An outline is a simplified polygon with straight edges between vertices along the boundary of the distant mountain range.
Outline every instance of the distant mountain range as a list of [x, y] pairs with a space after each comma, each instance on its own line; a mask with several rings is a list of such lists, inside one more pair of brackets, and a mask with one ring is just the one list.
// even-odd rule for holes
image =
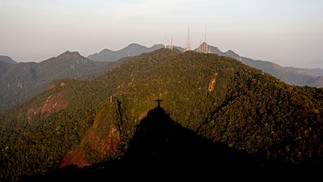
[[107, 49], [103, 49], [101, 52], [93, 54], [88, 56], [88, 58], [95, 61], [106, 62], [114, 62], [122, 58], [127, 57], [135, 56], [145, 53], [151, 52], [165, 47], [164, 45], [160, 44], [156, 44], [149, 48], [146, 47], [138, 44], [133, 43], [131, 44], [130, 44], [126, 47], [120, 50], [114, 51]]
[[[226, 52], [222, 52], [218, 47], [211, 46], [209, 45], [210, 52], [221, 56], [225, 56], [233, 58], [249, 66], [260, 70], [270, 74], [283, 81], [288, 84], [300, 86], [323, 87], [323, 69], [317, 68], [310, 69], [306, 68], [283, 67], [275, 63], [267, 61], [258, 60], [254, 60], [246, 57], [242, 57], [230, 49]], [[206, 43], [204, 41], [195, 51], [199, 49], [200, 47], [205, 46]]]
[[[166, 47], [161, 44], [156, 44], [148, 48], [139, 44], [133, 43], [122, 49], [115, 51], [104, 49], [101, 52], [90, 55], [86, 58], [82, 56], [77, 52], [70, 52], [68, 51], [60, 55], [38, 63], [29, 62], [27, 63], [16, 63], [14, 60], [7, 56], [0, 56], [0, 112], [5, 109], [31, 98], [37, 94], [43, 91], [50, 82], [57, 79], [70, 78], [74, 78], [89, 79], [99, 75], [111, 66], [121, 59], [154, 51]], [[254, 60], [250, 58], [243, 57], [231, 50], [223, 52], [217, 47], [211, 46], [204, 42], [193, 51], [198, 51], [201, 47], [209, 47], [209, 52], [221, 56], [233, 58], [247, 65], [272, 75], [288, 84], [300, 86], [323, 87], [323, 69], [318, 68], [312, 69], [302, 68], [284, 67], [269, 61]], [[173, 47], [181, 52], [184, 52], [184, 48], [177, 46]]]
[[77, 52], [71, 52], [67, 51], [60, 55], [38, 63], [30, 62], [13, 64], [10, 58], [3, 56], [5, 61], [0, 61], [0, 112], [4, 110], [29, 99], [45, 90], [48, 85], [54, 80], [68, 78], [88, 80], [92, 79], [99, 75], [110, 67], [113, 63], [95, 62], [82, 56]]
[[245, 64], [263, 71], [272, 75], [288, 84], [301, 86], [322, 87], [323, 87], [323, 69], [318, 69], [320, 68], [314, 69], [303, 68], [283, 67], [277, 64], [271, 62], [258, 60], [254, 60], [249, 58], [241, 57], [241, 62]]

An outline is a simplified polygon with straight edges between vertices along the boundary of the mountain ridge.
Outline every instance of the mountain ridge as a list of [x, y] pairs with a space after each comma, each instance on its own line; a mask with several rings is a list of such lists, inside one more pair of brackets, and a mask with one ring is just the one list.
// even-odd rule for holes
[[95, 62], [82, 56], [77, 52], [67, 51], [55, 57], [50, 58], [39, 63], [32, 62], [11, 64], [0, 62], [0, 70], [2, 70], [0, 74], [0, 112], [1, 112], [15, 105], [23, 102], [42, 92], [51, 81], [58, 79], [69, 78], [92, 79], [108, 69], [114, 63], [109, 63]]
[[[276, 77], [289, 84], [303, 86], [323, 87], [320, 81], [312, 81], [315, 80], [320, 80], [319, 76], [323, 76], [323, 69], [319, 68], [303, 68], [287, 67], [283, 67], [273, 62], [268, 61], [256, 60], [249, 58], [241, 56], [232, 50], [228, 50], [225, 52], [223, 52], [217, 47], [209, 45], [204, 41], [200, 46], [192, 51], [198, 51], [205, 47], [205, 48], [209, 49], [209, 53], [217, 54], [217, 55], [230, 57], [235, 59], [249, 66], [259, 69]], [[112, 51], [108, 49], [103, 49], [100, 53], [96, 53], [89, 56], [88, 57], [93, 59], [97, 61], [105, 61], [109, 60], [111, 61], [115, 61], [123, 57], [127, 57], [132, 55], [128, 55], [126, 51], [131, 44], [124, 48], [117, 51]], [[181, 52], [185, 52], [185, 49], [179, 46], [172, 46]], [[146, 52], [150, 52], [155, 49], [148, 50], [146, 48], [145, 51], [139, 51], [136, 55]], [[166, 46], [159, 44], [155, 44], [160, 48]], [[145, 47], [138, 44], [132, 44], [141, 47]], [[118, 57], [110, 58], [115, 56], [117, 53]], [[94, 58], [97, 56], [97, 59]]]
[[139, 55], [143, 53], [151, 52], [158, 49], [163, 48], [164, 48], [164, 45], [160, 44], [156, 44], [150, 47], [149, 48], [136, 43], [132, 43], [127, 46], [119, 50], [115, 51], [110, 50], [108, 49], [104, 49], [98, 53], [95, 53], [88, 56], [88, 58], [95, 61], [106, 62], [114, 62], [122, 58]]

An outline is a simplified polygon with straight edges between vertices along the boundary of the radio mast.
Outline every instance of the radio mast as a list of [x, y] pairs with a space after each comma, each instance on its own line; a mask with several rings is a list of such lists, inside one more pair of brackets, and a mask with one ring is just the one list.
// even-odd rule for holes
[[190, 27], [188, 27], [187, 41], [187, 43], [185, 51], [190, 51], [191, 49], [191, 42], [190, 31]]

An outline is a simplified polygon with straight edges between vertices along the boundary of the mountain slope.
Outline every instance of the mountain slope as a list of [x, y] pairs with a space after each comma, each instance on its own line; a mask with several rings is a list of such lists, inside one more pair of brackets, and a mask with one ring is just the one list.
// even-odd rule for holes
[[3, 62], [12, 64], [16, 64], [16, 62], [11, 58], [7, 56], [0, 55], [0, 62]]
[[[149, 161], [149, 156], [157, 158], [155, 166], [163, 165], [163, 157], [181, 156], [184, 151], [180, 150], [175, 146], [191, 147], [184, 142], [191, 143], [184, 136], [188, 136], [197, 141], [193, 146], [198, 146], [201, 150], [189, 158], [199, 163], [203, 153], [207, 152], [207, 146], [222, 145], [230, 153], [243, 153], [244, 158], [234, 158], [233, 165], [242, 160], [235, 172], [249, 164], [256, 168], [266, 169], [280, 167], [281, 171], [287, 170], [284, 165], [290, 166], [313, 167], [321, 162], [322, 135], [323, 89], [291, 86], [261, 71], [247, 66], [231, 58], [208, 54], [203, 54], [190, 51], [182, 53], [176, 50], [161, 49], [151, 53], [147, 53], [123, 60], [120, 64], [93, 81], [57, 80], [48, 90], [24, 105], [9, 111], [0, 116], [2, 130], [0, 144], [4, 147], [0, 157], [3, 162], [0, 167], [0, 177], [6, 179], [17, 179], [24, 175], [49, 174], [53, 170], [77, 168], [72, 166], [84, 167], [85, 171], [99, 172], [103, 170], [107, 178], [115, 169], [119, 175], [126, 166], [123, 162], [130, 155], [130, 160]], [[215, 158], [230, 162], [230, 155], [225, 152], [215, 153]], [[146, 143], [148, 148], [147, 155], [141, 156], [140, 152]], [[165, 125], [154, 125], [149, 121], [154, 120], [165, 121]], [[215, 163], [208, 170], [215, 171], [223, 165]], [[162, 132], [150, 138], [150, 130], [155, 129]], [[205, 168], [188, 164], [192, 171]], [[180, 162], [175, 164], [174, 172], [181, 172], [177, 165], [182, 166]], [[168, 127], [177, 134], [168, 133], [162, 127]], [[160, 142], [165, 141], [175, 142], [169, 146]], [[115, 163], [118, 168], [108, 168]], [[178, 154], [169, 153], [173, 148]], [[94, 165], [106, 161], [103, 165]], [[202, 170], [196, 176], [203, 175]], [[164, 149], [164, 144], [171, 148]], [[200, 141], [206, 145], [198, 145]], [[288, 176], [294, 174], [294, 169]], [[165, 138], [161, 136], [165, 133]]]
[[104, 62], [114, 62], [122, 58], [128, 57], [131, 56], [135, 56], [139, 55], [143, 53], [151, 52], [161, 48], [164, 48], [164, 45], [158, 44], [156, 44], [149, 48], [146, 47], [138, 44], [133, 43], [131, 44], [130, 44], [126, 47], [122, 49], [117, 51], [113, 51], [108, 49], [105, 49], [98, 53], [93, 54], [88, 56], [88, 58], [95, 61]]
[[111, 66], [106, 63], [101, 63], [95, 62], [83, 57], [78, 52], [70, 52], [68, 51], [60, 55], [38, 63], [31, 62], [27, 63], [9, 64], [0, 62], [1, 66], [0, 67], [1, 71], [0, 76], [0, 112], [13, 106], [29, 99], [43, 91], [49, 83], [56, 79], [69, 78], [90, 79], [94, 78]]
[[319, 76], [313, 79], [311, 79], [308, 81], [312, 83], [310, 84], [313, 85], [315, 87], [322, 87], [323, 83], [323, 76]]

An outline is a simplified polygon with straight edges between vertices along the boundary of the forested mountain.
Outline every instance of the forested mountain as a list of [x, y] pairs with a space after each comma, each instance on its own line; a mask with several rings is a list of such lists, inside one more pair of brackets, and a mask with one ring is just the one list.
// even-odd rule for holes
[[120, 50], [114, 51], [108, 49], [104, 49], [98, 53], [93, 54], [88, 56], [88, 58], [95, 61], [104, 62], [114, 62], [122, 58], [140, 55], [140, 54], [145, 53], [151, 52], [161, 48], [164, 48], [165, 46], [161, 44], [156, 44], [149, 48], [146, 47], [135, 43], [131, 43], [133, 44], [130, 44], [126, 47]]
[[112, 63], [107, 63], [95, 62], [86, 58], [81, 56], [78, 52], [70, 52], [68, 51], [60, 55], [38, 63], [33, 62], [13, 64], [4, 62], [0, 62], [0, 112], [22, 102], [32, 98], [43, 91], [53, 80], [65, 78], [77, 78], [86, 80], [93, 79], [108, 68]]
[[323, 89], [288, 85], [274, 77], [257, 69], [251, 68], [232, 58], [210, 54], [204, 54], [191, 51], [183, 53], [177, 50], [161, 49], [156, 51], [125, 59], [105, 74], [91, 81], [65, 79], [52, 82], [46, 91], [25, 104], [14, 108], [0, 115], [1, 126], [0, 147], [0, 179], [15, 181], [19, 179], [31, 179], [38, 177], [42, 179], [69, 179], [92, 180], [102, 176], [107, 180], [115, 178], [120, 179], [127, 177], [135, 179], [144, 179], [148, 177], [188, 179], [192, 177], [204, 177], [234, 179], [252, 178], [261, 173], [267, 179], [285, 179], [278, 176], [282, 175], [289, 179], [308, 179], [320, 176], [322, 155]]

